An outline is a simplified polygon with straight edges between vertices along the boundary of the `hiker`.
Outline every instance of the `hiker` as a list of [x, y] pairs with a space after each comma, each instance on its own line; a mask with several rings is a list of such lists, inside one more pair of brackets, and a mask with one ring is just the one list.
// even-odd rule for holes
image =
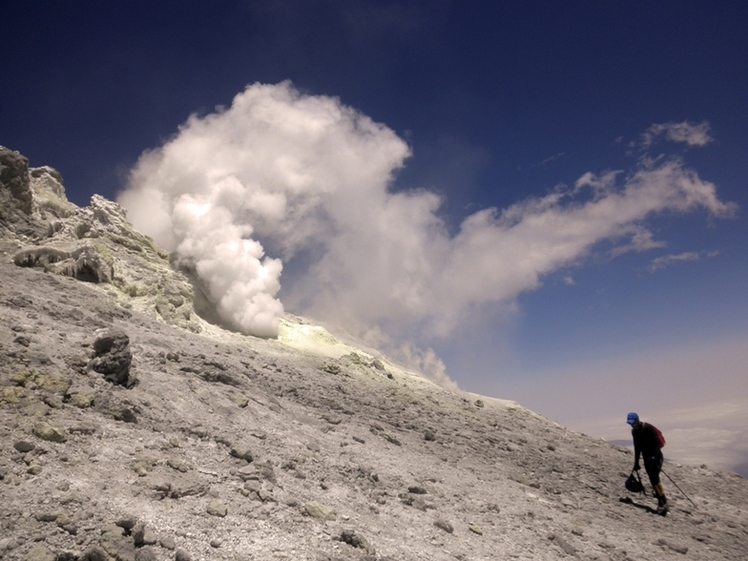
[[668, 502], [659, 478], [663, 463], [663, 455], [661, 449], [664, 444], [660, 431], [652, 425], [641, 421], [637, 413], [632, 412], [627, 415], [627, 422], [632, 428], [635, 457], [634, 471], [640, 470], [639, 458], [641, 454], [644, 461], [644, 466], [658, 501], [657, 514], [666, 514], [669, 509]]

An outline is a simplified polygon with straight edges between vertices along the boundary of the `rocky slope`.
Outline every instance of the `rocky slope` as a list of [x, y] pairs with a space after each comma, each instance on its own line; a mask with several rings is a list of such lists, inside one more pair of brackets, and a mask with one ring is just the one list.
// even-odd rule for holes
[[690, 499], [664, 479], [673, 509], [666, 518], [653, 514], [654, 498], [629, 494], [622, 485], [634, 460], [630, 451], [568, 430], [512, 402], [447, 391], [373, 353], [341, 342], [306, 319], [288, 316], [276, 341], [243, 336], [218, 327], [195, 279], [170, 267], [168, 256], [130, 226], [119, 206], [96, 195], [84, 210], [67, 201], [59, 174], [50, 168], [30, 168], [22, 155], [0, 148], [0, 558], [28, 560], [383, 560], [594, 559], [631, 560], [748, 558], [748, 484], [740, 475], [666, 463], [665, 471]]

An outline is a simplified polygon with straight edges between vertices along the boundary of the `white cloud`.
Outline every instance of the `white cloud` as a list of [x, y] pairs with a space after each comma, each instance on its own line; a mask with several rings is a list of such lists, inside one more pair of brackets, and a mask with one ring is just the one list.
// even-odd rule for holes
[[560, 152], [558, 153], [553, 155], [541, 161], [540, 166], [543, 166], [559, 159], [564, 157], [567, 154], [564, 152]]
[[690, 261], [696, 261], [700, 259], [700, 253], [696, 252], [683, 252], [679, 254], [673, 254], [657, 257], [651, 263], [649, 267], [650, 273], [674, 263]]
[[623, 244], [616, 247], [611, 250], [611, 255], [615, 257], [631, 251], [640, 252], [652, 249], [667, 247], [667, 242], [654, 240], [652, 232], [637, 224], [631, 226], [625, 234], [630, 236], [631, 241], [627, 244]]
[[669, 141], [673, 142], [684, 143], [690, 146], [703, 146], [713, 141], [713, 139], [710, 133], [710, 127], [708, 122], [704, 121], [698, 124], [685, 121], [680, 123], [675, 123], [671, 122], [659, 124], [654, 124], [646, 131], [642, 134], [641, 143], [644, 148], [647, 148], [653, 144], [660, 138], [664, 138]]
[[[132, 172], [129, 187], [119, 198], [135, 226], [178, 254], [180, 262], [195, 269], [226, 322], [247, 334], [274, 335], [282, 309], [278, 294], [289, 309], [341, 324], [357, 333], [377, 325], [395, 341], [445, 337], [467, 321], [474, 310], [510, 306], [520, 293], [539, 287], [543, 275], [580, 261], [599, 241], [629, 239], [628, 246], [639, 250], [660, 246], [640, 223], [661, 211], [687, 212], [701, 207], [718, 216], [729, 214], [733, 207], [718, 200], [715, 187], [675, 158], [641, 162], [633, 172], [586, 173], [572, 189], [521, 201], [506, 209], [486, 208], [467, 217], [453, 236], [438, 213], [442, 200], [424, 189], [394, 193], [388, 190], [393, 176], [410, 154], [409, 146], [392, 131], [330, 97], [302, 95], [287, 82], [276, 85], [254, 84], [235, 97], [231, 107], [203, 117], [191, 116], [175, 137], [159, 148], [143, 154]], [[280, 292], [281, 262], [290, 263], [298, 255], [297, 267], [289, 267]], [[439, 366], [426, 352], [415, 361]]]

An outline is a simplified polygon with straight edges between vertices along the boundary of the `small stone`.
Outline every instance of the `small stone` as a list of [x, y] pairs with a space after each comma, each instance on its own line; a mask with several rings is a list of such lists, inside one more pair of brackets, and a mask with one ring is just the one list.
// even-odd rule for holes
[[181, 460], [177, 459], [167, 459], [167, 465], [172, 468], [183, 473], [190, 471], [191, 467]]
[[140, 477], [144, 477], [148, 475], [148, 470], [146, 466], [143, 462], [135, 462], [130, 466], [133, 471]]
[[231, 396], [230, 398], [232, 402], [240, 408], [245, 408], [248, 406], [249, 402], [248, 398], [247, 398], [243, 396]]
[[155, 553], [152, 548], [147, 547], [140, 549], [135, 552], [134, 561], [157, 561], [157, 557]]
[[84, 409], [92, 407], [95, 401], [95, 393], [91, 392], [80, 392], [71, 394], [69, 400], [69, 404], [80, 409]]
[[272, 502], [277, 503], [277, 499], [270, 493], [264, 489], [260, 489], [257, 494], [259, 498], [262, 502]]
[[483, 535], [483, 532], [481, 527], [475, 524], [470, 523], [468, 527], [470, 531], [478, 535]]
[[168, 536], [170, 537], [165, 537], [160, 539], [159, 543], [162, 548], [170, 550], [174, 550], [176, 547], [176, 543], [175, 541], [172, 537]]
[[315, 502], [309, 502], [304, 507], [304, 512], [310, 517], [326, 521], [329, 520], [336, 520], [337, 514], [335, 510]]
[[56, 518], [55, 517], [55, 522], [57, 526], [64, 529], [70, 525], [72, 521], [70, 517], [66, 513], [62, 512], [58, 514]]
[[576, 548], [561, 537], [554, 534], [549, 534], [548, 539], [552, 541], [557, 545], [568, 555], [572, 556], [576, 556], [577, 552]]
[[157, 543], [158, 539], [153, 531], [144, 524], [142, 523], [137, 523], [132, 530], [132, 535], [135, 546], [140, 547], [144, 545], [153, 545]]
[[208, 514], [219, 517], [225, 517], [228, 512], [227, 506], [219, 502], [212, 502], [208, 505], [207, 510]]
[[175, 561], [192, 561], [192, 559], [190, 555], [185, 551], [181, 549], [180, 549], [176, 551], [175, 556]]
[[402, 444], [396, 437], [386, 432], [382, 432], [382, 437], [389, 442], [397, 446], [401, 446]]
[[671, 550], [684, 555], [688, 552], [689, 548], [685, 545], [681, 543], [677, 543], [661, 538], [657, 540], [657, 544], [667, 549]]
[[349, 530], [344, 530], [340, 536], [340, 541], [348, 544], [356, 548], [363, 549], [368, 555], [372, 556], [376, 554], [375, 550], [364, 537], [353, 531]]
[[230, 455], [237, 458], [242, 459], [248, 462], [253, 462], [253, 455], [249, 448], [242, 446], [236, 446], [231, 448]]
[[41, 545], [36, 545], [29, 550], [24, 558], [24, 561], [55, 561], [55, 557], [45, 546]]
[[135, 526], [137, 522], [136, 518], [129, 515], [127, 515], [122, 517], [115, 521], [115, 525], [119, 527], [124, 529], [126, 532], [130, 532]]
[[79, 561], [109, 561], [111, 558], [102, 547], [98, 546], [92, 546], [84, 552]]
[[323, 414], [322, 419], [333, 425], [338, 425], [342, 422], [342, 418], [338, 416], [330, 415], [324, 415]]
[[31, 451], [35, 449], [36, 445], [30, 442], [22, 440], [14, 443], [14, 447], [18, 452], [22, 453], [26, 453]]
[[25, 347], [29, 347], [31, 342], [31, 338], [24, 335], [19, 335], [14, 339], [14, 343], [20, 344], [21, 345]]
[[442, 519], [438, 519], [434, 521], [434, 526], [448, 533], [453, 533], [454, 529], [453, 525], [447, 521]]
[[113, 416], [115, 420], [121, 421], [125, 423], [129, 423], [133, 424], [137, 423], [137, 418], [135, 414], [131, 408], [127, 407], [123, 407], [119, 412], [115, 412]]
[[48, 512], [40, 512], [35, 515], [35, 519], [40, 522], [51, 522], [56, 520], [59, 515], [59, 512]]
[[41, 422], [34, 426], [32, 430], [33, 434], [42, 440], [59, 443], [63, 443], [67, 440], [61, 430], [46, 423]]
[[43, 469], [41, 465], [37, 463], [32, 463], [26, 470], [28, 474], [33, 475], [39, 475], [43, 470]]
[[222, 540], [217, 538], [210, 541], [210, 546], [217, 549], [218, 548], [220, 548], [223, 542]]

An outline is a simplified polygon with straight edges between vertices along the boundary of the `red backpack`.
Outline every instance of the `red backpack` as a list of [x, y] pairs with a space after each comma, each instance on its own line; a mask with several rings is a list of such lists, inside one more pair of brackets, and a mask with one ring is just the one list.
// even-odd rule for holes
[[662, 433], [657, 427], [653, 426], [652, 427], [653, 429], [658, 441], [659, 447], [662, 448], [665, 446], [666, 442], [664, 437]]

